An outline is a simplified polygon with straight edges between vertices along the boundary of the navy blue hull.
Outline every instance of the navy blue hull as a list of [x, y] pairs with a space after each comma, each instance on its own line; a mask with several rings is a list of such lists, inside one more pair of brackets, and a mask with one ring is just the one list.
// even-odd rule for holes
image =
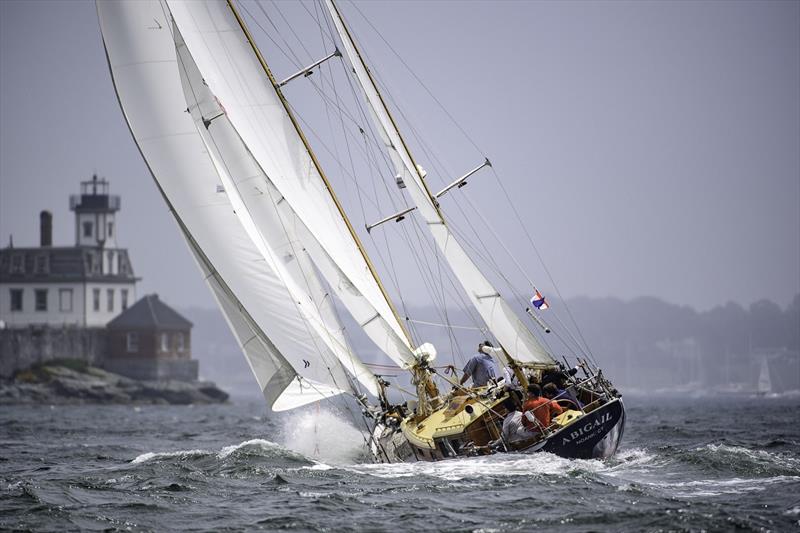
[[543, 442], [538, 443], [523, 451], [527, 452], [536, 451], [546, 451], [567, 458], [592, 459], [598, 459], [610, 457], [615, 453], [623, 435], [625, 420], [624, 406], [621, 399], [616, 399], [593, 411], [561, 429]]

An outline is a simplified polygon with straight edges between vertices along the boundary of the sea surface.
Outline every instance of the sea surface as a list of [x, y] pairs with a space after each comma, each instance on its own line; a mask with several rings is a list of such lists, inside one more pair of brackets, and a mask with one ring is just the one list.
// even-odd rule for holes
[[217, 406], [21, 406], [0, 408], [0, 529], [50, 531], [83, 530], [179, 531], [184, 530], [422, 531], [564, 531], [749, 530], [798, 531], [800, 527], [800, 398], [736, 398], [627, 397], [628, 422], [622, 447], [612, 460], [567, 460], [549, 454], [503, 455], [428, 463], [382, 465], [369, 463], [363, 454], [363, 438], [345, 415], [324, 405], [288, 415], [267, 416], [263, 402], [248, 399]]

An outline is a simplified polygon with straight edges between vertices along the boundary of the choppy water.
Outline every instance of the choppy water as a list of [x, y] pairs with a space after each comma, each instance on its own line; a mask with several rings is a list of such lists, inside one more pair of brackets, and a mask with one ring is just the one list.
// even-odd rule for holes
[[514, 530], [798, 530], [800, 518], [800, 399], [724, 399], [708, 400], [627, 398], [628, 424], [621, 452], [610, 461], [566, 460], [548, 454], [495, 456], [431, 463], [368, 465], [360, 453], [358, 431], [323, 411], [267, 420], [262, 404], [243, 402], [220, 406], [3, 407], [0, 411], [0, 529], [63, 530], [370, 530], [381, 531], [416, 530], [473, 531]]

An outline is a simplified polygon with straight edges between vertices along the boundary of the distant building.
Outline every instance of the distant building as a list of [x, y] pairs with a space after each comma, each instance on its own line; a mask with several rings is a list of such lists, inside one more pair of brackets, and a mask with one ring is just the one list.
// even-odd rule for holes
[[75, 245], [71, 247], [52, 247], [52, 214], [43, 210], [40, 215], [40, 246], [19, 248], [10, 245], [0, 251], [0, 319], [9, 329], [34, 325], [102, 327], [136, 300], [136, 278], [126, 249], [117, 248], [115, 214], [120, 209], [120, 197], [109, 195], [109, 183], [95, 175], [92, 180], [81, 182], [81, 194], [70, 196], [70, 209], [75, 212]]
[[104, 366], [110, 371], [138, 379], [152, 380], [168, 378], [188, 381], [197, 380], [198, 364], [196, 360], [191, 360], [191, 341], [190, 332], [193, 324], [158, 299], [158, 295], [146, 295], [134, 305], [122, 313], [107, 325], [108, 335], [108, 354]]
[[19, 370], [54, 359], [79, 359], [135, 379], [160, 379], [197, 380], [198, 362], [191, 359], [191, 323], [152, 294], [136, 302], [136, 278], [126, 249], [118, 248], [115, 214], [120, 208], [120, 197], [109, 193], [109, 182], [94, 175], [91, 180], [81, 182], [81, 193], [70, 197], [70, 208], [75, 214], [75, 246], [55, 248], [52, 244], [52, 213], [45, 211], [40, 212], [40, 246], [18, 248], [11, 244], [0, 252], [0, 377], [9, 377]]

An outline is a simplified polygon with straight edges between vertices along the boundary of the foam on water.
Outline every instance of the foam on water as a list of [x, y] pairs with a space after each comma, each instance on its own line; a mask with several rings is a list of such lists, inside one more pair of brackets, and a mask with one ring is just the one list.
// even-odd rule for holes
[[158, 460], [175, 457], [183, 459], [183, 458], [203, 456], [209, 454], [208, 451], [197, 449], [185, 450], [169, 452], [148, 452], [141, 454], [132, 460], [130, 464], [138, 464], [153, 460]]
[[596, 460], [567, 459], [548, 453], [543, 452], [529, 455], [517, 454], [505, 454], [455, 459], [436, 462], [424, 462], [385, 464], [364, 464], [348, 468], [361, 473], [386, 478], [395, 478], [417, 476], [427, 476], [450, 481], [466, 479], [479, 479], [488, 477], [529, 476], [564, 476], [585, 473], [592, 473], [604, 471], [610, 467], [602, 461]]
[[283, 442], [286, 447], [299, 453], [306, 457], [318, 462], [337, 464], [350, 464], [358, 461], [363, 458], [366, 448], [364, 437], [353, 425], [336, 414], [326, 409], [313, 409], [287, 418], [284, 423], [283, 432]]

